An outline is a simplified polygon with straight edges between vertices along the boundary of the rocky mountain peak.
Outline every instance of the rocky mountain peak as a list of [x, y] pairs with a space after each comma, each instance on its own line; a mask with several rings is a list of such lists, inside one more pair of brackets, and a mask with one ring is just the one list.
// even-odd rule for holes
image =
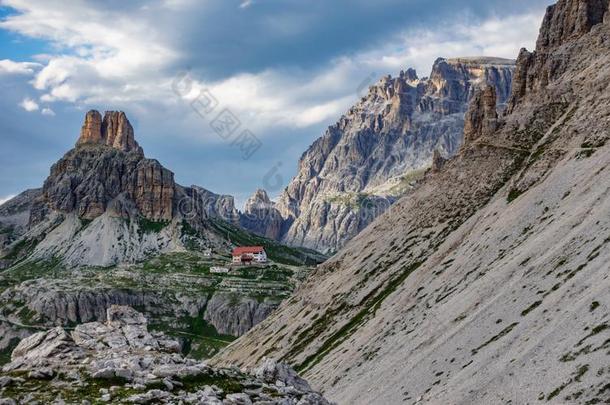
[[269, 197], [267, 193], [264, 189], [257, 189], [251, 197], [247, 200], [246, 205], [246, 211], [248, 211], [248, 207], [253, 207], [260, 208], [272, 206], [272, 202]]
[[517, 60], [513, 83], [513, 90], [509, 104], [508, 113], [512, 112], [517, 104], [527, 93], [545, 88], [549, 83], [555, 80], [568, 70], [570, 61], [560, 53], [554, 51], [561, 46], [569, 47], [574, 46], [575, 41], [591, 31], [594, 26], [604, 23], [609, 15], [609, 0], [561, 0], [554, 5], [548, 7], [540, 31], [536, 46], [536, 50], [532, 52], [522, 49]]
[[605, 14], [608, 12], [609, 0], [561, 0], [554, 5], [548, 7], [536, 46], [537, 50], [546, 49], [559, 46], [568, 41], [573, 40], [589, 32], [594, 26], [603, 22]]
[[99, 144], [108, 146], [126, 152], [134, 151], [143, 155], [142, 149], [135, 140], [134, 131], [125, 113], [121, 111], [106, 111], [103, 118], [99, 112], [95, 110], [91, 110], [86, 114], [84, 123], [81, 130], [80, 136], [77, 142], [77, 146], [88, 144]]
[[257, 234], [273, 239], [279, 239], [284, 231], [285, 222], [280, 212], [276, 209], [276, 205], [269, 197], [266, 191], [262, 189], [258, 189], [247, 201], [244, 208], [244, 212], [240, 220], [241, 226]]
[[[462, 142], [465, 113], [477, 90], [487, 83], [492, 86], [499, 109], [503, 109], [510, 95], [515, 64], [513, 60], [490, 57], [462, 57], [453, 59], [441, 58], [436, 59], [429, 78], [419, 78], [414, 69], [403, 70], [396, 76], [385, 75], [320, 138], [304, 153], [299, 163], [299, 172], [278, 200], [276, 207], [285, 219], [281, 240], [287, 243], [327, 251], [336, 250], [365, 227], [399, 197], [409, 190], [418, 176], [434, 162], [433, 153], [436, 149], [441, 157], [450, 157], [457, 152]], [[258, 221], [249, 225], [258, 233], [268, 234]], [[492, 109], [488, 109], [485, 122], [492, 123]], [[481, 102], [491, 102], [490, 95], [481, 94]], [[273, 235], [278, 230], [277, 223], [273, 220]]]

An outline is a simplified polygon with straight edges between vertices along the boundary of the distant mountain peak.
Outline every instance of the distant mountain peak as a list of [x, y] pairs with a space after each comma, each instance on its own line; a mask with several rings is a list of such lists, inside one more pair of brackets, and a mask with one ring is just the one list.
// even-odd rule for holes
[[86, 115], [76, 147], [87, 144], [96, 144], [105, 145], [126, 152], [134, 151], [143, 155], [143, 150], [135, 140], [134, 131], [125, 113], [121, 111], [106, 111], [103, 118], [97, 110], [90, 110]]

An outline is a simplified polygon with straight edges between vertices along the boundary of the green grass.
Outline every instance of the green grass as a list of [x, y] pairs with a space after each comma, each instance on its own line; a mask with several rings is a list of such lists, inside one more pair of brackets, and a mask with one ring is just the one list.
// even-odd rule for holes
[[519, 323], [515, 322], [510, 325], [491, 338], [490, 339], [471, 351], [472, 355], [476, 355], [481, 349], [498, 340], [506, 335], [512, 331], [518, 324]]
[[511, 189], [507, 197], [507, 201], [509, 204], [515, 200], [520, 196], [524, 193], [523, 192], [517, 189]]
[[224, 347], [237, 338], [233, 336], [221, 334], [210, 324], [203, 319], [203, 313], [196, 317], [183, 317], [176, 320], [178, 327], [162, 321], [151, 321], [149, 328], [152, 330], [160, 331], [177, 338], [183, 339], [184, 343], [184, 354], [197, 359], [203, 359], [211, 357]]
[[183, 220], [182, 223], [182, 234], [187, 236], [196, 237], [200, 236], [199, 232], [194, 228], [185, 220]]
[[139, 217], [138, 221], [140, 233], [141, 232], [145, 234], [150, 233], [158, 233], [162, 231], [166, 227], [169, 225], [169, 221], [156, 221], [150, 220], [144, 217]]
[[20, 263], [1, 272], [0, 273], [0, 284], [6, 287], [8, 287], [19, 284], [25, 281], [45, 277], [49, 277], [54, 278], [63, 273], [58, 259], [31, 261], [27, 260]]
[[223, 395], [242, 392], [244, 388], [243, 384], [238, 379], [219, 373], [212, 373], [193, 376], [187, 376], [178, 380], [183, 384], [183, 388], [187, 391], [192, 392], [201, 389], [205, 386], [210, 386], [214, 385], [223, 390]]
[[18, 344], [20, 340], [19, 338], [15, 338], [11, 339], [6, 349], [0, 350], [0, 366], [1, 366], [10, 362], [11, 360], [11, 355], [13, 350]]
[[525, 316], [540, 305], [542, 304], [542, 301], [541, 300], [535, 302], [523, 311], [522, 310], [521, 316]]
[[3, 257], [3, 259], [10, 260], [17, 260], [22, 259], [29, 255], [34, 249], [38, 245], [39, 241], [34, 239], [23, 239], [15, 244], [7, 255]]

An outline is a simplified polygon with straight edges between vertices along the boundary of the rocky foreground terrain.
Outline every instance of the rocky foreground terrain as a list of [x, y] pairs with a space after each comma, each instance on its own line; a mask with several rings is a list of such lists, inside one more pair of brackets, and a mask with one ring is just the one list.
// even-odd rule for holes
[[398, 403], [457, 404], [541, 403], [562, 404], [594, 404], [610, 402], [610, 142], [610, 13], [607, 0], [561, 0], [547, 10], [534, 53], [522, 49], [517, 61], [511, 96], [505, 113], [496, 109], [497, 90], [489, 86], [475, 95], [468, 111], [463, 144], [456, 156], [433, 169], [407, 194], [323, 265], [272, 315], [217, 356], [214, 364], [252, 365], [267, 355], [289, 363], [330, 399], [342, 404]]
[[[487, 82], [496, 89], [498, 107], [503, 108], [510, 94], [515, 61], [496, 58], [481, 57], [475, 58], [437, 59], [429, 78], [419, 78], [413, 68], [402, 72], [396, 77], [386, 76], [368, 89], [368, 93], [332, 126], [301, 157], [297, 174], [280, 197], [277, 203], [265, 202], [260, 192], [255, 193], [245, 211], [255, 213], [258, 220], [243, 223], [247, 229], [291, 245], [308, 247], [321, 251], [336, 251], [357, 234], [409, 190], [431, 165], [434, 152], [444, 158], [453, 156], [461, 146], [465, 115], [469, 102], [479, 88]], [[249, 209], [255, 200], [264, 210]]]
[[81, 324], [69, 331], [60, 327], [37, 333], [21, 341], [12, 353], [11, 362], [3, 367], [0, 373], [0, 401], [4, 404], [31, 403], [167, 403], [232, 405], [265, 404], [325, 405], [329, 404], [322, 396], [311, 389], [308, 383], [287, 366], [267, 359], [258, 367], [249, 371], [234, 369], [218, 369], [180, 355], [180, 343], [160, 333], [150, 333], [147, 329], [147, 319], [141, 314], [127, 306], [113, 306], [108, 309], [106, 321]]

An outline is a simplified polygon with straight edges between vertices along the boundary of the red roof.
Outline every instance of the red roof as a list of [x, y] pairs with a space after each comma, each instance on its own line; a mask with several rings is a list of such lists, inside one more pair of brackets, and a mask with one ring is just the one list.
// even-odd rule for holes
[[262, 246], [245, 246], [243, 247], [237, 247], [233, 249], [232, 255], [235, 256], [240, 256], [244, 254], [255, 254], [264, 251], [264, 247]]

